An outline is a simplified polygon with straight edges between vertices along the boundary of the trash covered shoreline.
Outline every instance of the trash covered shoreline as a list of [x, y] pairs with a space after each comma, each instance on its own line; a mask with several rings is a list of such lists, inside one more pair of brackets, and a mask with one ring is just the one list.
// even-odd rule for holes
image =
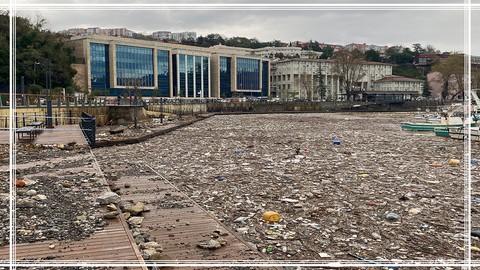
[[[138, 144], [111, 147], [92, 150], [100, 163], [127, 168], [130, 163], [148, 164], [227, 226], [241, 235], [250, 246], [275, 260], [357, 260], [364, 258], [371, 260], [463, 260], [465, 252], [464, 158], [464, 143], [460, 141], [437, 137], [432, 133], [417, 133], [402, 131], [399, 124], [411, 116], [405, 113], [320, 113], [311, 114], [217, 115], [183, 128]], [[279, 214], [279, 221], [265, 220], [264, 215], [268, 210]], [[459, 164], [449, 164], [452, 159], [458, 160]]]

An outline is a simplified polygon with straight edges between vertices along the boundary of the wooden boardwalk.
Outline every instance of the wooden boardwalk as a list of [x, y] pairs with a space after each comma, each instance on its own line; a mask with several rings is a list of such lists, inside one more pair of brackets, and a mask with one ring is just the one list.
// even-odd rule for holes
[[[43, 129], [34, 140], [33, 139], [33, 143], [43, 144], [66, 144], [74, 141], [78, 145], [88, 145], [88, 144], [79, 126], [80, 125], [63, 125], [50, 129]], [[0, 144], [9, 144], [10, 133], [9, 130], [1, 129], [0, 132]], [[20, 143], [22, 142], [31, 143], [32, 142], [28, 140], [15, 140]], [[15, 131], [13, 134], [16, 138]]]
[[[233, 232], [229, 231], [225, 226], [170, 183], [156, 174], [137, 176], [122, 176], [114, 183], [119, 186], [132, 185], [127, 189], [123, 189], [122, 200], [132, 200], [136, 202], [143, 202], [151, 211], [142, 213], [145, 218], [142, 227], [148, 227], [151, 233], [163, 247], [163, 253], [173, 261], [181, 262], [186, 261], [209, 261], [213, 263], [218, 260], [223, 261], [246, 261], [265, 260], [263, 254], [252, 248]], [[216, 229], [229, 234], [221, 237], [228, 241], [226, 246], [213, 250], [202, 249], [196, 246], [198, 242], [210, 239]]]
[[[51, 240], [28, 243], [18, 243], [14, 245], [13, 258], [17, 263], [37, 263], [70, 264], [88, 263], [92, 264], [105, 263], [119, 263], [139, 265], [136, 269], [146, 269], [140, 266], [144, 262], [139, 250], [134, 241], [128, 226], [123, 218], [110, 220], [103, 229], [97, 231], [92, 235], [80, 241], [67, 241]], [[102, 175], [96, 162], [88, 162], [88, 159], [93, 159], [92, 153], [88, 152], [84, 154], [59, 157], [38, 162], [30, 162], [17, 164], [16, 168], [24, 170], [36, 166], [41, 166], [49, 162], [57, 163], [64, 162], [65, 165], [71, 165], [63, 169], [54, 169], [34, 174], [26, 175], [32, 177], [41, 174], [51, 173], [61, 175], [67, 173], [75, 174], [80, 172], [84, 175]], [[0, 247], [0, 260], [9, 260], [9, 246]], [[104, 188], [100, 188], [95, 192], [99, 194], [107, 190], [107, 185], [105, 179], [99, 183]], [[51, 143], [62, 143], [65, 141], [57, 140], [51, 141]], [[1, 166], [0, 171], [4, 170], [9, 166]], [[71, 166], [73, 164], [83, 164], [79, 166]], [[48, 137], [47, 133], [43, 135]], [[80, 162], [83, 160], [87, 162]]]

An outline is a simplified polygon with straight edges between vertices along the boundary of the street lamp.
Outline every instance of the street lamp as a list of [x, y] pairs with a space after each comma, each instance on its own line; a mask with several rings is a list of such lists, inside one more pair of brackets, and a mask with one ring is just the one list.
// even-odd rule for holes
[[47, 97], [47, 120], [46, 127], [49, 128], [53, 128], [52, 119], [52, 111], [51, 90], [50, 92], [51, 84], [51, 69], [50, 60], [46, 60], [44, 61], [45, 65], [45, 73]]
[[37, 84], [35, 83], [36, 81], [36, 65], [40, 64], [40, 62], [34, 62], [34, 69], [33, 80], [33, 84]]

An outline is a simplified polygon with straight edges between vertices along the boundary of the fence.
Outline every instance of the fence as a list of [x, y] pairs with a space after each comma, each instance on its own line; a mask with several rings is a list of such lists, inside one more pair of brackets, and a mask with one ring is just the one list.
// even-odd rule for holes
[[96, 141], [95, 137], [96, 129], [95, 117], [88, 114], [84, 112], [82, 112], [81, 118], [80, 127], [87, 141], [91, 147], [95, 146], [95, 141]]
[[[22, 112], [22, 113], [15, 112], [14, 117], [15, 127], [19, 128], [26, 126], [31, 122], [35, 122], [40, 121], [47, 122], [47, 114], [38, 113], [36, 112], [30, 113], [26, 113]], [[74, 115], [71, 109], [68, 111], [64, 111], [56, 112], [52, 114], [52, 123], [54, 126], [63, 125], [70, 125], [79, 123], [79, 115]], [[10, 124], [10, 116], [0, 116], [0, 128], [9, 128]]]

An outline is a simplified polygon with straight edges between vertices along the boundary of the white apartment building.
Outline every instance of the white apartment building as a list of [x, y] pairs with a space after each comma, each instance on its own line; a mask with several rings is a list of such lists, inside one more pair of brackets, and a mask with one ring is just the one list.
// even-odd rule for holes
[[196, 37], [196, 32], [181, 32], [177, 33], [172, 33], [172, 39], [176, 41], [181, 42], [182, 40], [186, 40], [190, 38], [196, 40], [197, 36]]
[[62, 31], [60, 32], [67, 34], [78, 36], [95, 35], [93, 34], [100, 35], [110, 36], [129, 37], [133, 37], [134, 32], [125, 28], [108, 28], [92, 27], [90, 28], [74, 28]]
[[269, 58], [270, 56], [274, 56], [280, 53], [288, 57], [312, 58], [316, 58], [320, 57], [322, 53], [309, 50], [303, 50], [299, 47], [266, 47], [255, 49], [236, 47], [226, 46], [221, 44], [219, 45], [215, 45], [210, 48], [215, 49], [221, 49], [222, 51], [241, 52], [245, 54], [250, 54], [258, 56], [265, 58]]
[[352, 43], [351, 44], [345, 45], [344, 48], [351, 51], [351, 50], [356, 49], [361, 50], [359, 51], [364, 52], [369, 50], [373, 50], [378, 52], [382, 54], [383, 52], [384, 54], [387, 48], [388, 50], [388, 46], [382, 45], [384, 46], [370, 44], [362, 43], [364, 44]]
[[[345, 92], [341, 85], [339, 77], [333, 72], [334, 64], [334, 60], [326, 59], [297, 59], [279, 61], [271, 65], [271, 88], [272, 95], [284, 99], [296, 98], [305, 99], [309, 98], [318, 99], [320, 98], [318, 91], [318, 78], [319, 68], [321, 68], [321, 73], [326, 92], [322, 98], [329, 100], [345, 100]], [[357, 82], [356, 89], [362, 92], [374, 91], [374, 82], [392, 74], [392, 65], [383, 63], [371, 62], [365, 62], [362, 70], [365, 75]]]
[[157, 31], [152, 33], [152, 37], [157, 40], [172, 39], [172, 33], [169, 31]]

